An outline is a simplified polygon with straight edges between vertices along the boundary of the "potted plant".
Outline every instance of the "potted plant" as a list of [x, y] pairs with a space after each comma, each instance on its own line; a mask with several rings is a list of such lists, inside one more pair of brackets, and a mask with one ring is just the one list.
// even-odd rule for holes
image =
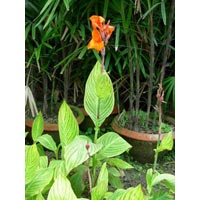
[[[154, 151], [158, 137], [158, 124], [159, 119], [157, 109], [154, 109], [158, 103], [155, 91], [159, 84], [162, 89], [163, 81], [165, 76], [166, 66], [171, 65], [167, 62], [174, 64], [173, 60], [174, 60], [173, 54], [170, 56], [170, 45], [174, 33], [173, 29], [174, 17], [174, 1], [172, 0], [166, 6], [164, 1], [161, 2], [161, 15], [155, 15], [154, 9], [158, 9], [158, 4], [154, 4], [150, 0], [143, 4], [139, 4], [133, 15], [133, 6], [124, 4], [118, 9], [122, 17], [123, 21], [122, 21], [124, 37], [127, 47], [127, 65], [129, 69], [129, 104], [128, 111], [124, 111], [113, 120], [112, 127], [115, 131], [124, 136], [127, 140], [133, 144], [132, 152], [133, 154], [133, 158], [141, 162], [153, 162], [154, 158]], [[155, 21], [159, 20], [158, 27], [163, 27], [165, 34], [164, 46], [162, 45], [163, 39], [159, 33]], [[171, 131], [169, 123], [168, 125], [166, 120], [162, 125], [162, 130], [166, 133]], [[152, 126], [155, 129], [153, 134]], [[164, 134], [160, 138], [162, 141]], [[145, 11], [143, 15], [141, 10]], [[148, 70], [144, 69], [148, 66]], [[161, 112], [162, 117], [163, 119], [163, 113]], [[122, 57], [119, 59], [123, 59], [123, 55]]]

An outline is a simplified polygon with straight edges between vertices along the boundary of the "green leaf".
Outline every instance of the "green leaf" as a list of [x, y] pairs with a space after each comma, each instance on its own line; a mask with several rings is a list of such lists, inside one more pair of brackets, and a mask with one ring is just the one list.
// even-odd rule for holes
[[81, 166], [77, 168], [80, 168], [76, 170], [78, 171], [76, 172], [70, 177], [70, 181], [72, 186], [72, 188], [75, 193], [77, 197], [80, 197], [83, 192], [85, 188], [87, 183], [86, 182], [84, 178], [82, 178], [86, 176], [87, 177], [86, 173], [87, 171], [87, 167], [82, 165], [79, 165]]
[[83, 47], [78, 57], [78, 59], [82, 59], [85, 54], [87, 50], [87, 49], [86, 45], [85, 47]]
[[[91, 156], [97, 152], [102, 148], [102, 145], [100, 144], [95, 144], [86, 139], [84, 138], [86, 137], [77, 136], [69, 145], [65, 146], [64, 151], [64, 158], [65, 162], [66, 174], [68, 174], [71, 170], [84, 162], [89, 158], [88, 153], [89, 151], [90, 156]], [[87, 151], [85, 146], [86, 146], [87, 142], [89, 145], [89, 150]]]
[[103, 16], [106, 20], [108, 8], [109, 2], [109, 0], [105, 0], [104, 3], [103, 14]]
[[117, 24], [116, 28], [116, 32], [115, 43], [115, 51], [119, 50], [118, 49], [119, 44], [120, 32], [120, 24]]
[[54, 175], [54, 179], [55, 179], [60, 175], [64, 176], [65, 177], [66, 176], [65, 163], [62, 159], [60, 163], [58, 163], [60, 164], [55, 167]]
[[103, 198], [108, 189], [108, 172], [106, 167], [106, 163], [104, 163], [103, 166], [102, 166], [98, 177], [97, 184], [92, 190], [91, 195], [92, 199], [97, 200], [103, 200]]
[[152, 187], [153, 186], [161, 182], [163, 182], [165, 186], [169, 188], [172, 192], [175, 192], [175, 176], [171, 174], [159, 174], [153, 179], [152, 183]]
[[123, 189], [117, 189], [113, 194], [109, 196], [106, 200], [119, 200], [120, 196], [121, 196], [127, 191]]
[[56, 144], [51, 135], [47, 134], [43, 134], [45, 135], [41, 135], [39, 138], [38, 137], [36, 141], [41, 143], [40, 144], [46, 148], [55, 152], [57, 151], [57, 147]]
[[163, 0], [161, 2], [161, 12], [164, 25], [166, 25], [166, 14], [165, 5], [165, 1]]
[[39, 165], [40, 168], [47, 168], [48, 164], [48, 157], [46, 156], [40, 156]]
[[120, 177], [121, 175], [119, 171], [114, 167], [110, 167], [109, 169], [108, 167], [108, 172], [111, 174], [116, 177]]
[[37, 170], [39, 166], [40, 158], [39, 153], [38, 153], [36, 144], [32, 144], [34, 145], [28, 146], [26, 144], [25, 151], [25, 183], [28, 184], [33, 178], [34, 177]]
[[146, 177], [147, 188], [149, 195], [151, 193], [153, 185], [152, 184], [153, 179], [159, 174], [157, 172], [153, 174], [153, 172], [152, 168], [151, 168], [147, 170]]
[[105, 70], [102, 74], [101, 67], [101, 63], [97, 61], [97, 62], [90, 74], [87, 80], [85, 89], [84, 104], [85, 109], [88, 114], [94, 123], [96, 127], [100, 127], [104, 121], [111, 113], [113, 109], [114, 105], [114, 95], [112, 83], [106, 71]]
[[157, 191], [153, 192], [153, 193], [149, 200], [174, 200], [174, 199], [173, 195], [168, 192], [165, 192], [161, 190], [162, 191]]
[[112, 187], [119, 189], [119, 188], [123, 188], [123, 187], [120, 177], [117, 177], [109, 173], [109, 183], [110, 183]]
[[99, 152], [97, 155], [98, 160], [99, 159], [103, 159], [116, 156], [121, 154], [122, 153], [126, 151], [130, 148], [131, 148], [131, 145], [128, 143], [121, 137], [116, 133], [114, 132], [109, 132], [103, 135], [97, 140], [97, 144], [102, 144], [103, 146], [103, 147]]
[[162, 3], [160, 2], [155, 4], [145, 13], [144, 14], [142, 17], [142, 19], [145, 19], [148, 14], [160, 4]]
[[173, 146], [173, 136], [172, 131], [168, 133], [162, 140], [160, 144], [157, 148], [156, 151], [160, 152], [166, 150], [172, 150]]
[[34, 119], [32, 127], [32, 131], [31, 134], [32, 132], [32, 136], [34, 143], [37, 139], [37, 138], [41, 136], [44, 128], [44, 122], [43, 117], [41, 112], [39, 112], [35, 119]]
[[45, 199], [41, 193], [40, 193], [36, 196], [35, 200], [45, 200]]
[[134, 167], [132, 166], [128, 163], [118, 158], [111, 158], [109, 159], [108, 159], [107, 163], [112, 166], [114, 166], [120, 169], [130, 169]]
[[77, 200], [77, 199], [72, 189], [71, 185], [69, 181], [66, 177], [59, 175], [61, 176], [58, 176], [51, 188], [49, 192], [47, 200]]
[[120, 196], [119, 200], [128, 200], [133, 199], [140, 200], [144, 200], [144, 196], [141, 185], [138, 185], [138, 186], [127, 189], [125, 193]]
[[46, 185], [48, 185], [51, 180], [53, 176], [53, 169], [51, 168], [40, 168], [42, 169], [38, 169], [34, 177], [31, 182], [27, 184], [25, 190], [26, 198], [29, 198], [40, 193], [44, 189]]
[[53, 8], [49, 16], [48, 17], [48, 18], [43, 28], [44, 30], [46, 28], [48, 24], [52, 21], [55, 16], [55, 14], [54, 14], [56, 10], [56, 9], [58, 6], [60, 1], [58, 0], [56, 0]]
[[48, 6], [49, 8], [49, 5], [55, 0], [47, 0], [46, 4], [44, 6], [40, 12], [40, 16], [47, 8]]
[[143, 194], [141, 185], [137, 185], [139, 186], [128, 188], [127, 190], [121, 189], [116, 190], [113, 194], [109, 196], [106, 200], [133, 200], [131, 199], [136, 200], [144, 200], [144, 194]]
[[59, 110], [58, 117], [58, 122], [59, 134], [60, 140], [62, 145], [66, 145], [70, 143], [75, 137], [75, 136], [79, 134], [79, 129], [77, 121], [73, 114], [73, 113], [70, 108], [64, 100]]
[[69, 5], [69, 0], [64, 0], [64, 3], [67, 11], [69, 11], [70, 6]]

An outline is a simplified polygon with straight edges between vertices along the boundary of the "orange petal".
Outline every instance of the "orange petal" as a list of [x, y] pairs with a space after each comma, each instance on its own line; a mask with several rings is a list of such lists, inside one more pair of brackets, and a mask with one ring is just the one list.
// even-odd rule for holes
[[87, 48], [90, 49], [96, 49], [97, 51], [101, 51], [104, 47], [104, 42], [103, 41], [99, 42], [95, 42], [93, 39], [88, 43]]
[[95, 15], [91, 16], [90, 19], [92, 24], [92, 28], [95, 29], [98, 27], [100, 30], [102, 28], [102, 24], [106, 21], [105, 20], [103, 17]]
[[100, 32], [97, 30], [95, 28], [92, 32], [92, 39], [96, 42], [101, 42], [102, 40], [102, 38]]
[[107, 39], [109, 39], [112, 33], [115, 29], [115, 27], [113, 26], [107, 26], [105, 30]]

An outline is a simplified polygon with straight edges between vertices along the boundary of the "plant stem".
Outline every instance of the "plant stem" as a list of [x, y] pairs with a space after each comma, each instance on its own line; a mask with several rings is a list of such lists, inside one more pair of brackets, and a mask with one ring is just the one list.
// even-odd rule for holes
[[[134, 89], [133, 85], [134, 87], [133, 83], [134, 85], [134, 78], [133, 65], [132, 61], [131, 48], [130, 37], [128, 33], [126, 34], [126, 38], [128, 49], [128, 59], [129, 63], [130, 79], [130, 87], [129, 102], [129, 107], [130, 111], [134, 111], [133, 110], [134, 108], [133, 105]], [[133, 126], [133, 117], [132, 112], [130, 112], [130, 119], [129, 124], [131, 130]]]
[[87, 161], [86, 160], [87, 165], [87, 169], [89, 184], [89, 188], [90, 188], [89, 192], [91, 193], [92, 189], [92, 181], [90, 173], [90, 155], [88, 150], [87, 152], [89, 157]]
[[[150, 52], [149, 54], [150, 58], [149, 73], [148, 88], [148, 92], [147, 107], [147, 111], [146, 126], [148, 126], [149, 116], [151, 107], [152, 97], [153, 84], [154, 70], [154, 59], [155, 55], [154, 40], [154, 34], [153, 27], [154, 29], [153, 20], [153, 12], [152, 10], [149, 14], [149, 18], [150, 32]], [[148, 6], [150, 10], [150, 4], [149, 0], [148, 1]]]
[[155, 153], [154, 162], [153, 169], [153, 173], [155, 172], [157, 163], [158, 156], [158, 152], [157, 149], [160, 144], [161, 133], [162, 127], [162, 104], [164, 96], [163, 89], [162, 90], [162, 85], [160, 82], [159, 87], [157, 92], [158, 108], [159, 119], [158, 123], [159, 127], [158, 132], [158, 137], [156, 149]]
[[162, 66], [161, 70], [160, 83], [162, 83], [164, 78], [165, 73], [165, 69], [167, 65], [167, 61], [169, 52], [169, 46], [171, 42], [172, 34], [172, 27], [174, 15], [175, 9], [174, 10], [175, 6], [175, 2], [176, 1], [172, 0], [170, 13], [169, 14], [169, 20], [167, 34], [166, 45], [165, 50], [163, 55], [163, 59]]

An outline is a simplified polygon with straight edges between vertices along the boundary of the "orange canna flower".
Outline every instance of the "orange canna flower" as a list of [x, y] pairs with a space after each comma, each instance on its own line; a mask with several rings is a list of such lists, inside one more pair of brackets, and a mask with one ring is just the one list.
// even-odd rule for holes
[[89, 50], [90, 49], [93, 49], [91, 48], [98, 50], [96, 51], [101, 51], [105, 46], [107, 44], [110, 37], [112, 33], [115, 29], [115, 28], [116, 27], [108, 25], [110, 24], [110, 19], [105, 25], [105, 19], [103, 17], [95, 15], [91, 16], [90, 18], [92, 26], [92, 39], [87, 46]]
[[104, 41], [102, 39], [101, 35], [99, 31], [95, 29], [95, 30], [92, 31], [92, 39], [87, 46], [89, 50], [90, 49], [91, 49], [93, 48], [97, 50], [97, 51], [101, 51], [104, 47]]

